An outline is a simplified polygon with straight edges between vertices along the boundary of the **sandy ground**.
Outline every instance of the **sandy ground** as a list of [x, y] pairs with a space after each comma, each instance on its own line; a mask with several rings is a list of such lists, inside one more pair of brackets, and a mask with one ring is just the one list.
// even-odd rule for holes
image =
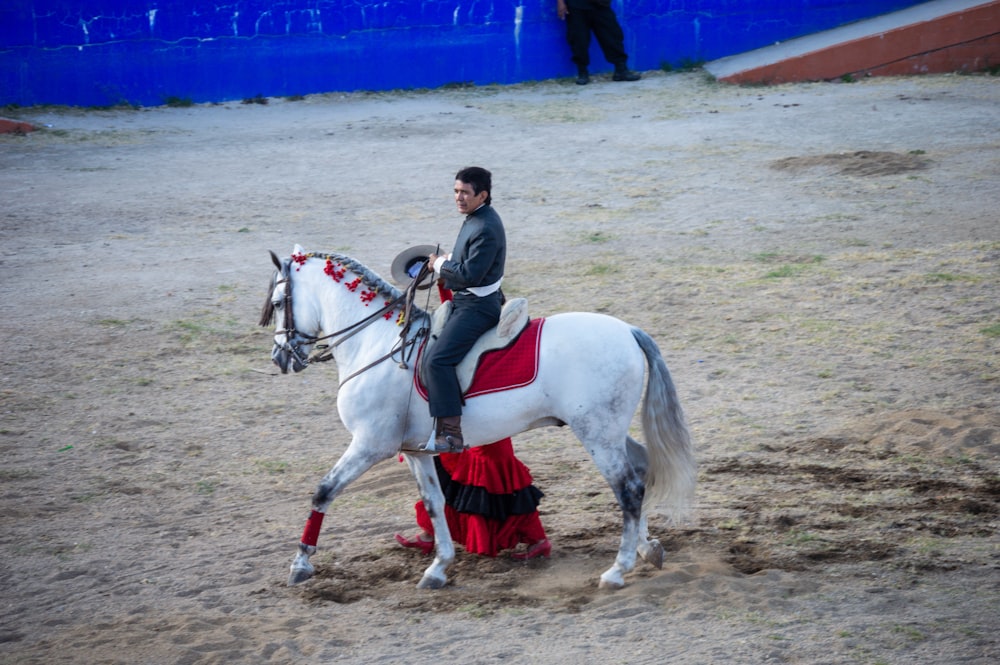
[[[6, 109], [6, 115], [47, 126], [26, 136], [0, 136], [0, 282], [5, 310], [0, 381], [0, 599], [0, 663], [33, 663], [593, 663], [995, 663], [1000, 657], [1000, 504], [1000, 307], [1000, 78], [940, 76], [748, 88], [718, 85], [699, 73], [650, 73], [638, 84], [550, 82], [526, 85], [133, 110]], [[269, 364], [271, 334], [255, 325], [271, 272], [268, 249], [287, 256], [293, 247], [348, 253], [386, 277], [393, 256], [413, 243], [451, 243], [460, 221], [451, 200], [452, 174], [469, 163], [490, 167], [510, 243], [507, 295], [528, 297], [534, 316], [570, 310], [604, 311], [641, 326], [657, 339], [674, 375], [696, 442], [700, 467], [697, 511], [677, 529], [655, 514], [651, 529], [669, 551], [662, 571], [641, 563], [620, 592], [599, 592], [596, 580], [615, 555], [620, 523], [610, 492], [570, 433], [552, 428], [519, 435], [515, 445], [546, 495], [541, 514], [555, 546], [552, 558], [524, 563], [459, 553], [448, 588], [434, 592], [414, 588], [428, 560], [395, 544], [392, 533], [412, 531], [415, 487], [403, 463], [383, 462], [335, 501], [321, 535], [316, 579], [291, 589], [284, 584], [315, 485], [349, 441], [336, 413], [337, 372], [331, 364], [283, 377]]]

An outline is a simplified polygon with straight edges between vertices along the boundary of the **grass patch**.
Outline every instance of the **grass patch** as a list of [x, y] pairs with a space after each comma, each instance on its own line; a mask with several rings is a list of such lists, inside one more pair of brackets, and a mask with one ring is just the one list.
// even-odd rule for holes
[[929, 273], [924, 276], [925, 280], [932, 283], [943, 283], [966, 282], [970, 282], [977, 281], [977, 279], [971, 276], [952, 273], [937, 272], [933, 273]]
[[458, 607], [456, 611], [464, 613], [472, 618], [481, 619], [491, 616], [493, 613], [490, 609], [480, 604], [468, 604]]
[[791, 264], [817, 264], [825, 261], [825, 257], [821, 255], [800, 255], [771, 251], [754, 254], [751, 258], [756, 262], [770, 264], [780, 263]]
[[108, 328], [122, 328], [128, 326], [132, 321], [113, 318], [107, 318], [105, 319], [101, 319], [97, 321], [98, 325]]
[[981, 329], [980, 332], [987, 337], [994, 338], [1000, 338], [1000, 322], [986, 327]]
[[783, 279], [797, 276], [804, 272], [804, 267], [800, 264], [786, 264], [765, 273], [764, 278], [767, 279]]
[[275, 460], [254, 460], [254, 466], [261, 472], [271, 475], [281, 474], [286, 472], [290, 468], [290, 464], [287, 462]]
[[0, 481], [6, 482], [9, 481], [34, 479], [41, 477], [40, 473], [31, 469], [0, 469]]
[[916, 642], [925, 640], [926, 636], [917, 629], [910, 626], [897, 625], [892, 628], [892, 632], [902, 635]]
[[588, 243], [599, 244], [608, 242], [614, 239], [614, 236], [600, 231], [595, 231], [584, 235], [583, 240]]
[[[205, 315], [195, 314], [193, 318], [175, 320], [165, 326], [165, 331], [174, 336], [184, 345], [213, 343], [217, 346], [214, 350], [227, 353], [243, 353], [244, 347], [251, 348], [247, 345], [249, 332], [244, 322], [228, 316]], [[220, 288], [221, 293], [227, 293], [225, 286]], [[234, 295], [229, 295], [225, 298], [232, 299]], [[253, 328], [253, 333], [257, 334], [257, 329]]]
[[164, 101], [165, 106], [173, 108], [183, 108], [190, 107], [194, 105], [193, 101], [189, 98], [183, 98], [175, 96], [167, 96]]
[[90, 552], [93, 548], [92, 543], [83, 542], [81, 543], [74, 543], [71, 545], [64, 545], [56, 546], [51, 552], [61, 561], [68, 561], [73, 555]]
[[781, 279], [799, 276], [815, 266], [825, 261], [825, 257], [821, 255], [801, 255], [776, 252], [764, 252], [753, 255], [753, 260], [758, 263], [771, 264], [782, 264], [764, 274], [764, 279]]
[[785, 545], [799, 545], [816, 541], [822, 540], [820, 537], [812, 533], [805, 531], [791, 530], [785, 540]]
[[593, 264], [584, 271], [584, 275], [589, 276], [602, 276], [609, 275], [620, 272], [620, 268], [614, 265], [608, 264]]
[[171, 331], [177, 334], [183, 343], [188, 344], [210, 332], [210, 328], [202, 324], [187, 320], [179, 320], [170, 324]]
[[77, 503], [88, 503], [103, 497], [104, 493], [96, 490], [94, 491], [90, 491], [70, 494], [70, 500]]
[[661, 70], [668, 73], [673, 72], [690, 72], [701, 68], [705, 62], [704, 60], [694, 60], [690, 58], [682, 58], [677, 64], [671, 63], [668, 61], [662, 61], [660, 67]]

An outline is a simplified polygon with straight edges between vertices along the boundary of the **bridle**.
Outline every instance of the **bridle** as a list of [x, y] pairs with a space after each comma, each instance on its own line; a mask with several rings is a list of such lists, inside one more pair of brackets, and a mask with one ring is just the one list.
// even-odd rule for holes
[[[341, 380], [341, 386], [352, 378], [385, 361], [398, 355], [400, 368], [406, 369], [418, 342], [427, 335], [429, 328], [426, 314], [422, 318], [425, 322], [411, 334], [413, 326], [412, 314], [413, 302], [417, 287], [430, 271], [425, 264], [403, 293], [362, 319], [338, 331], [322, 336], [313, 335], [296, 329], [292, 304], [292, 282], [290, 272], [291, 258], [281, 262], [279, 276], [272, 285], [272, 299], [275, 288], [282, 284], [286, 284], [283, 299], [283, 327], [274, 332], [274, 345], [288, 353], [303, 369], [311, 363], [330, 361], [333, 357], [333, 349], [363, 330], [385, 314], [403, 304], [403, 324], [398, 340], [389, 352]], [[320, 353], [311, 355], [303, 351], [302, 346], [313, 345]], [[279, 341], [279, 336], [284, 336], [284, 341]]]

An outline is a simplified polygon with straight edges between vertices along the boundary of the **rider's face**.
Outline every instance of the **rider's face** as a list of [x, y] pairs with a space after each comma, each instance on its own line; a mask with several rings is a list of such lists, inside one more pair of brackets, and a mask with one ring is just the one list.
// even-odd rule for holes
[[479, 208], [485, 201], [490, 192], [485, 190], [476, 195], [471, 184], [456, 180], [454, 191], [455, 199], [458, 211], [462, 214], [467, 215]]

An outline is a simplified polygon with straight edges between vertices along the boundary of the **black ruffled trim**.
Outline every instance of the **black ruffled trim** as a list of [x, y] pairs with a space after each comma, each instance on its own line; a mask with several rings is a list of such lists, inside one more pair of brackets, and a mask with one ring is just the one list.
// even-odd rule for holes
[[498, 495], [491, 494], [481, 487], [463, 485], [453, 480], [441, 463], [435, 456], [435, 464], [446, 503], [459, 512], [479, 514], [502, 522], [512, 515], [530, 514], [535, 512], [544, 494], [533, 484], [509, 494]]

